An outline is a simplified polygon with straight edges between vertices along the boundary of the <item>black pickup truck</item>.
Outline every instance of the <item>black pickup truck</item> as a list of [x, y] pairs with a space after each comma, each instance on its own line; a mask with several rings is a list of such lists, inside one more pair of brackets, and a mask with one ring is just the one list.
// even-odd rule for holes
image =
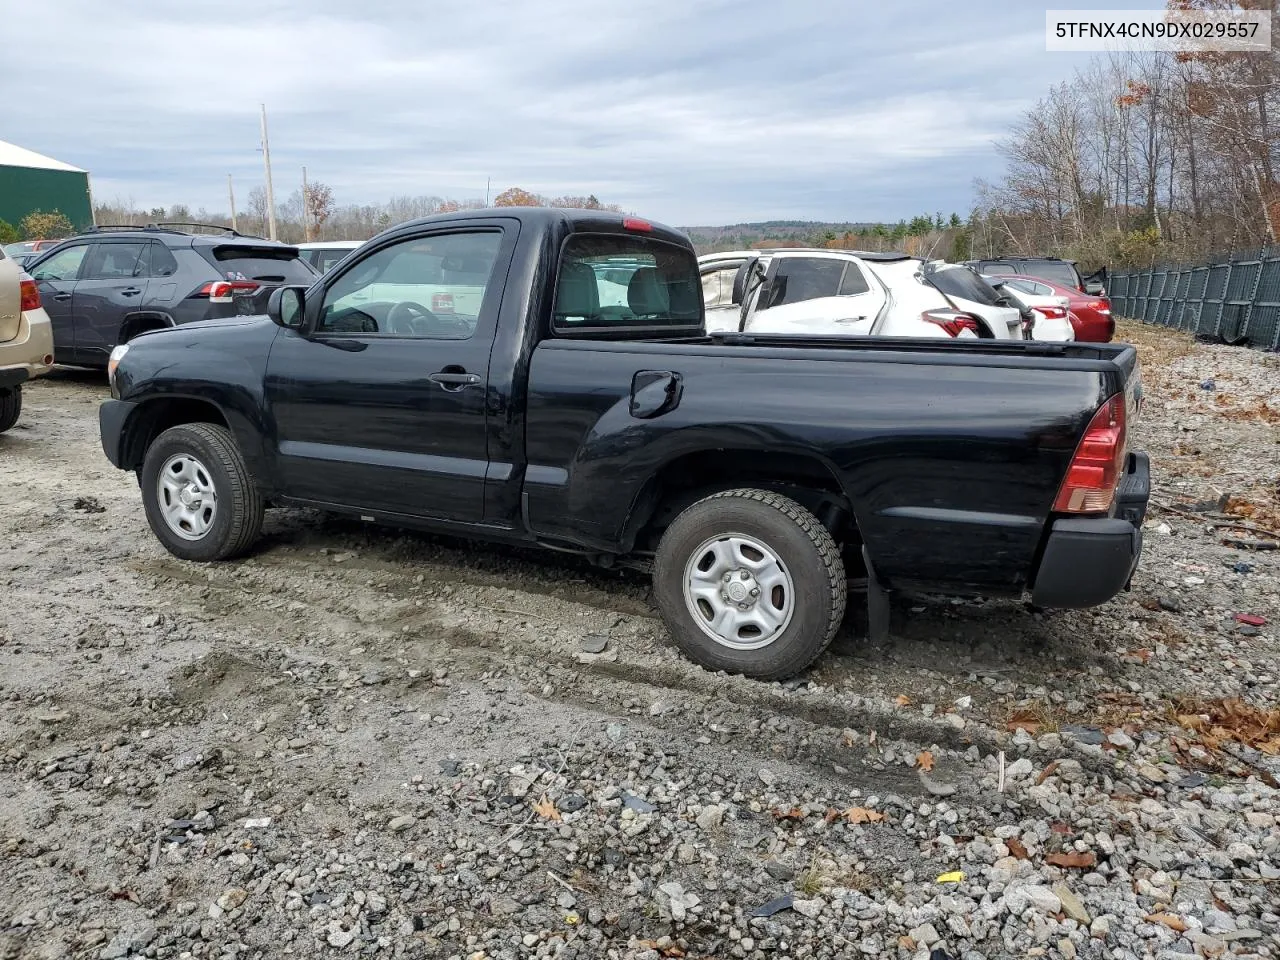
[[599, 564], [630, 563], [652, 568], [656, 603], [678, 646], [705, 667], [776, 679], [801, 671], [828, 645], [841, 621], [850, 584], [866, 588], [872, 633], [887, 631], [889, 590], [1022, 596], [1045, 608], [1100, 605], [1125, 587], [1138, 560], [1150, 478], [1146, 456], [1126, 450], [1126, 425], [1135, 416], [1139, 395], [1136, 353], [1128, 346], [1000, 341], [705, 335], [698, 265], [687, 237], [655, 223], [601, 212], [514, 208], [443, 215], [407, 223], [383, 233], [309, 288], [285, 287], [273, 294], [267, 316], [205, 321], [140, 336], [111, 356], [111, 399], [99, 410], [102, 445], [113, 465], [138, 473], [149, 526], [171, 554], [190, 560], [221, 561], [253, 546], [267, 505], [307, 505], [379, 522], [576, 552]]

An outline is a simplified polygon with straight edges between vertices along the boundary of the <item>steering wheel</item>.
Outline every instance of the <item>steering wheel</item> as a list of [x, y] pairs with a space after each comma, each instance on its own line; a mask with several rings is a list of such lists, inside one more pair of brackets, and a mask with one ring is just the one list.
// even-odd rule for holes
[[389, 333], [412, 336], [425, 336], [431, 332], [425, 328], [430, 324], [439, 321], [438, 316], [421, 304], [411, 301], [402, 301], [393, 306], [388, 313], [386, 321]]

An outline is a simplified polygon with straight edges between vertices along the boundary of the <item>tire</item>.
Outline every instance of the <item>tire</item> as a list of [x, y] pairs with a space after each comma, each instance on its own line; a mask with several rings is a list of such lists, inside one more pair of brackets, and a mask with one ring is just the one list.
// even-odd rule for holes
[[16, 386], [8, 390], [0, 392], [0, 434], [12, 428], [17, 422], [20, 416], [22, 407], [22, 395], [21, 386]]
[[[245, 553], [259, 538], [264, 512], [263, 500], [232, 435], [223, 427], [206, 423], [192, 423], [167, 429], [149, 445], [139, 479], [145, 512], [152, 531], [171, 554], [185, 560], [206, 562], [230, 559]], [[169, 479], [161, 484], [162, 470]], [[172, 522], [166, 516], [167, 512], [176, 519]]]
[[691, 659], [704, 667], [766, 680], [786, 679], [810, 666], [830, 644], [842, 620], [848, 596], [841, 552], [829, 533], [811, 512], [786, 496], [758, 489], [734, 489], [712, 495], [685, 509], [668, 528], [658, 546], [653, 577], [655, 600], [676, 644]]

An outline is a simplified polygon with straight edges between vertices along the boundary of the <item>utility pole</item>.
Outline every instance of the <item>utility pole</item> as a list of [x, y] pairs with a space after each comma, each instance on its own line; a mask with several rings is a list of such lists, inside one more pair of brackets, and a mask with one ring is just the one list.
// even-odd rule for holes
[[262, 146], [264, 157], [266, 200], [267, 207], [269, 239], [277, 240], [277, 228], [273, 189], [266, 117], [265, 104], [261, 104], [261, 124]]
[[230, 208], [231, 228], [233, 232], [238, 230], [234, 191], [232, 175], [228, 173], [228, 184]]
[[485, 204], [486, 208], [489, 207], [490, 203], [489, 199], [490, 195], [491, 183], [491, 178], [487, 178], [486, 185], [486, 193]]
[[310, 219], [309, 196], [306, 167], [302, 166], [302, 198], [304, 234], [304, 242], [309, 242], [312, 240]]

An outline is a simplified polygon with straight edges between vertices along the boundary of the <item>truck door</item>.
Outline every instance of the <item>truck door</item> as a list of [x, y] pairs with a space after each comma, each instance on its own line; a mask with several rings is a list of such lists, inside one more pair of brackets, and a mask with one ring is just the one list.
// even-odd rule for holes
[[[273, 344], [266, 374], [266, 403], [275, 427], [278, 480], [284, 494], [301, 499], [399, 515], [467, 522], [482, 521], [488, 456], [486, 426], [490, 353], [515, 236], [511, 221], [466, 221], [387, 240], [310, 289], [307, 309], [308, 327], [301, 331], [283, 328]], [[432, 311], [431, 304], [443, 302], [449, 294], [452, 313]]]

